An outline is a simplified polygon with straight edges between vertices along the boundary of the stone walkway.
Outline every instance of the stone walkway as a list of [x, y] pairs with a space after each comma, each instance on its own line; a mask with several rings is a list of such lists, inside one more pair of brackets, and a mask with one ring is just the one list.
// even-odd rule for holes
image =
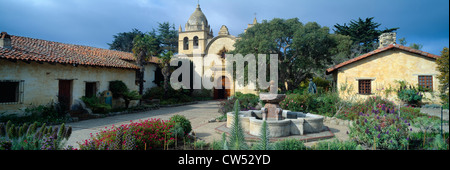
[[[131, 121], [136, 122], [140, 120], [144, 120], [154, 118], [159, 118], [167, 121], [172, 116], [177, 114], [179, 115], [183, 115], [191, 121], [192, 128], [198, 138], [207, 142], [212, 142], [215, 140], [221, 140], [221, 136], [222, 132], [218, 131], [217, 128], [223, 126], [227, 122], [216, 122], [208, 123], [209, 120], [219, 117], [221, 115], [218, 111], [219, 105], [219, 101], [203, 101], [196, 104], [174, 107], [165, 107], [155, 110], [131, 114], [113, 116], [104, 118], [93, 119], [70, 123], [66, 124], [72, 126], [73, 130], [72, 135], [65, 145], [71, 145], [75, 148], [79, 148], [78, 143], [90, 138], [91, 133], [94, 135], [107, 127], [109, 129], [112, 125], [119, 126], [123, 124], [129, 124]], [[328, 127], [329, 131], [334, 134], [334, 136], [340, 140], [348, 140], [348, 136], [346, 133], [349, 127], [345, 126], [332, 124], [325, 122], [324, 125]], [[304, 145], [311, 145], [318, 141], [313, 142], [308, 142]]]

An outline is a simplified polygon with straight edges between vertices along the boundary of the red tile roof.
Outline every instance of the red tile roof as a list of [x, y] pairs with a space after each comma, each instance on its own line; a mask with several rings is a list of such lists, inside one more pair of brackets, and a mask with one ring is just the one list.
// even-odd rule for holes
[[[87, 46], [68, 44], [31, 38], [11, 35], [11, 41], [12, 49], [4, 48], [0, 48], [0, 58], [16, 60], [30, 61], [47, 62], [51, 63], [72, 64], [90, 66], [95, 66], [116, 68], [135, 69], [139, 69], [140, 67], [124, 60], [132, 61], [136, 60], [132, 53], [98, 48]], [[156, 57], [152, 57], [151, 63], [158, 63], [158, 59]]]
[[347, 65], [358, 61], [363, 59], [374, 55], [391, 49], [398, 49], [409, 52], [424, 56], [429, 58], [436, 59], [440, 57], [441, 56], [439, 56], [432, 54], [408, 47], [402, 45], [396, 44], [392, 44], [383, 48], [380, 48], [370, 52], [354, 58], [346, 61], [342, 63], [336, 65], [326, 70], [326, 74], [330, 74], [338, 69]]

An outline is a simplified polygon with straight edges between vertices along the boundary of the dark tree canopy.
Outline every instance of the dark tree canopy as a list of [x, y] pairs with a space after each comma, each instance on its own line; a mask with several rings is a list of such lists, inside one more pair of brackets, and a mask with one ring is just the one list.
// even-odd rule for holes
[[278, 54], [279, 66], [279, 86], [282, 91], [297, 89], [302, 81], [309, 77], [312, 77], [315, 70], [322, 70], [328, 66], [332, 61], [332, 57], [342, 52], [348, 51], [348, 45], [340, 45], [345, 43], [350, 44], [351, 42], [350, 37], [341, 35], [329, 34], [329, 27], [322, 27], [318, 24], [314, 22], [310, 22], [306, 24], [301, 23], [298, 18], [286, 19], [275, 18], [270, 21], [264, 20], [250, 28], [246, 32], [242, 34], [235, 44], [235, 51], [232, 53], [239, 53], [243, 55], [250, 54]]
[[387, 28], [383, 30], [378, 30], [378, 28], [381, 24], [372, 21], [374, 17], [364, 19], [358, 18], [358, 20], [351, 20], [350, 23], [342, 25], [338, 24], [334, 25], [335, 29], [334, 30], [336, 34], [347, 35], [351, 37], [351, 39], [354, 43], [353, 51], [351, 52], [357, 55], [375, 50], [378, 44], [378, 37], [383, 33], [393, 32], [400, 28]]
[[121, 51], [128, 52], [132, 52], [133, 44], [133, 39], [137, 36], [142, 36], [145, 34], [134, 27], [131, 32], [124, 32], [113, 35], [114, 39], [112, 43], [106, 43], [111, 47], [108, 49]]
[[161, 44], [161, 48], [162, 52], [166, 53], [169, 51], [171, 51], [173, 53], [177, 53], [178, 51], [178, 32], [175, 28], [174, 24], [170, 25], [169, 22], [162, 22], [164, 23], [159, 23], [158, 30], [158, 39], [160, 40]]
[[[178, 33], [173, 24], [171, 25], [167, 22], [163, 22], [158, 25], [157, 31], [153, 30], [147, 34], [156, 38], [157, 38], [156, 42], [158, 42], [160, 47], [155, 55], [159, 55], [161, 53], [165, 53], [171, 51], [176, 54], [178, 50]], [[111, 50], [115, 50], [128, 52], [132, 52], [133, 46], [133, 42], [134, 38], [139, 37], [144, 37], [144, 33], [139, 30], [135, 28], [131, 30], [133, 31], [127, 32], [118, 33], [115, 35], [113, 35], [114, 39], [112, 43], [107, 43], [110, 47]]]

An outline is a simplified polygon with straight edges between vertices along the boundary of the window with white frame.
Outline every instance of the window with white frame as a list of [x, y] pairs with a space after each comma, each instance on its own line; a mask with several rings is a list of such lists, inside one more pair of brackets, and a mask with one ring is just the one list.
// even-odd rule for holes
[[24, 88], [23, 83], [24, 85], [24, 80], [0, 80], [0, 104], [19, 104], [23, 103], [23, 94]]

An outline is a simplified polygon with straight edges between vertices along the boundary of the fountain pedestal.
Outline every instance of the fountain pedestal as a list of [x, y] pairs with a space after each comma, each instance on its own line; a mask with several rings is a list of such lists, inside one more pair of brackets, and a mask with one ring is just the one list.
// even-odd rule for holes
[[261, 93], [260, 96], [260, 100], [262, 100], [266, 103], [264, 107], [264, 108], [261, 109], [262, 119], [265, 120], [283, 120], [282, 113], [283, 112], [279, 104], [286, 96], [285, 94], [275, 94], [265, 93]]

